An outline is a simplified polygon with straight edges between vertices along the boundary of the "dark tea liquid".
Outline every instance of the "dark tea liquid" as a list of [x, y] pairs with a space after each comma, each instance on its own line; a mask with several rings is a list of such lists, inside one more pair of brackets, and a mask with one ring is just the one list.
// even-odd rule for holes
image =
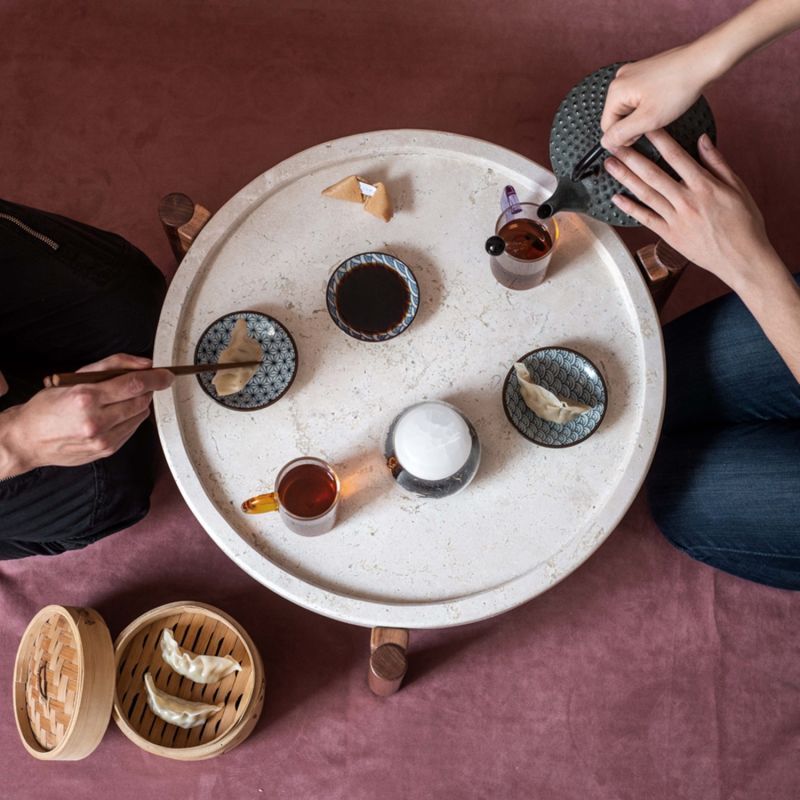
[[356, 267], [344, 276], [338, 286], [336, 297], [336, 305], [340, 318], [352, 328], [363, 333], [372, 334], [387, 333], [404, 319], [410, 304], [410, 293], [405, 281], [396, 271], [380, 263], [372, 263]]
[[548, 253], [552, 247], [552, 239], [547, 229], [533, 220], [523, 218], [509, 221], [501, 228], [497, 235], [501, 237], [506, 244], [505, 252], [516, 259], [525, 260], [534, 260], [540, 258]]
[[553, 247], [553, 241], [548, 229], [533, 220], [522, 218], [508, 221], [497, 233], [506, 243], [505, 252], [498, 256], [492, 256], [490, 261], [492, 273], [498, 282], [509, 289], [520, 290], [530, 289], [541, 283], [546, 274], [547, 262], [545, 258]]
[[291, 469], [282, 479], [278, 488], [278, 497], [282, 506], [295, 516], [303, 518], [311, 518], [319, 516], [329, 509], [336, 498], [337, 490], [335, 478], [328, 470], [315, 464], [301, 464]]

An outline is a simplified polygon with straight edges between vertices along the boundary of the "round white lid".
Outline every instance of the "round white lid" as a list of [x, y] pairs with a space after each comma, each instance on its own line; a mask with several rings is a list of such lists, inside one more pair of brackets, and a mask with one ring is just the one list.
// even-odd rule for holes
[[413, 406], [405, 411], [396, 425], [394, 436], [395, 454], [402, 467], [419, 479], [434, 481], [444, 479], [456, 473], [466, 462], [471, 450], [471, 438], [468, 426], [462, 415], [454, 408], [441, 402], [431, 401]]

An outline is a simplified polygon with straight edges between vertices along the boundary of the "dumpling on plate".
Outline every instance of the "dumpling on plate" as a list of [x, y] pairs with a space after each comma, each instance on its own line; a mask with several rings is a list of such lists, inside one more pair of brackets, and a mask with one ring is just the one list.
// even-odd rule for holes
[[[240, 318], [235, 323], [228, 346], [219, 356], [218, 363], [252, 361], [256, 360], [261, 361], [263, 357], [261, 343], [249, 337], [246, 319]], [[258, 365], [254, 366], [229, 369], [217, 372], [212, 381], [218, 396], [226, 396], [241, 391], [258, 370]]]
[[514, 367], [519, 385], [521, 395], [528, 408], [541, 418], [557, 424], [565, 424], [581, 414], [591, 410], [590, 406], [561, 399], [552, 392], [537, 384], [533, 381], [526, 365], [522, 362], [515, 362]]

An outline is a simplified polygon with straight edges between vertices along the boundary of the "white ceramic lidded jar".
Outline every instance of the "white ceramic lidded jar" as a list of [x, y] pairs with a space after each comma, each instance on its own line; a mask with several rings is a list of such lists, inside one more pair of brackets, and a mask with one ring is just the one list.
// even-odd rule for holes
[[388, 431], [384, 452], [392, 476], [401, 488], [415, 495], [433, 499], [447, 497], [464, 489], [475, 476], [480, 462], [480, 443], [475, 429], [469, 420], [455, 407], [442, 401], [424, 401], [408, 407], [395, 418]]

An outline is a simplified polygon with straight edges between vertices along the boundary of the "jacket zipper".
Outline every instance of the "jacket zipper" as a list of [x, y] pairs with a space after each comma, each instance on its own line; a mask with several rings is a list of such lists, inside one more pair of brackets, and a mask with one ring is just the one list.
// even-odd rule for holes
[[14, 224], [34, 238], [40, 241], [55, 251], [59, 249], [59, 244], [52, 239], [36, 231], [24, 223], [16, 217], [0, 212], [0, 219], [4, 219]]

